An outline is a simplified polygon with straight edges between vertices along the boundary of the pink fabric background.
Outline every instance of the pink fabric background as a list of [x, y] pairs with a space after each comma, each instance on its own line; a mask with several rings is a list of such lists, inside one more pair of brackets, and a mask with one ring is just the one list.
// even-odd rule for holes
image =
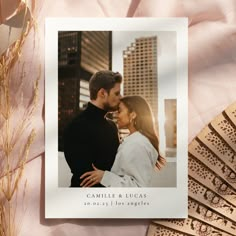
[[[20, 236], [41, 235], [50, 236], [75, 235], [85, 236], [87, 235], [106, 236], [114, 235], [145, 236], [150, 220], [144, 220], [68, 220], [63, 219], [49, 220], [44, 220], [44, 112], [43, 107], [44, 99], [44, 17], [169, 17], [189, 17], [189, 23], [189, 143], [198, 133], [207, 124], [219, 113], [234, 101], [236, 100], [236, 0], [207, 0], [203, 1], [187, 0], [124, 0], [120, 1], [102, 0], [60, 0], [56, 1], [38, 0], [36, 2], [34, 15], [38, 24], [38, 30], [35, 37], [35, 49], [33, 49], [33, 42], [34, 34], [32, 30], [27, 39], [23, 48], [22, 61], [26, 61], [27, 73], [27, 81], [31, 84], [38, 72], [41, 64], [40, 96], [39, 105], [32, 124], [36, 128], [37, 137], [32, 147], [29, 161], [26, 166], [24, 177], [28, 181], [25, 204], [25, 211], [18, 209], [17, 214], [21, 227]], [[6, 3], [2, 9], [1, 23], [13, 13], [18, 6], [19, 0], [5, 0]], [[24, 93], [30, 96], [31, 86], [24, 86]]]

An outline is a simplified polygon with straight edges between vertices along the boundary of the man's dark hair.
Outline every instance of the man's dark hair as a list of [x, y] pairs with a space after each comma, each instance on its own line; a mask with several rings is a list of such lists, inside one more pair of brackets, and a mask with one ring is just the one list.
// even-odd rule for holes
[[122, 81], [122, 77], [120, 73], [118, 72], [114, 72], [107, 70], [103, 70], [105, 71], [99, 71], [94, 74], [93, 75], [90, 80], [89, 83], [90, 98], [91, 100], [95, 100], [97, 98], [97, 94], [98, 92], [101, 88], [105, 89], [108, 93], [109, 95], [110, 90], [114, 87], [116, 83], [121, 83]]

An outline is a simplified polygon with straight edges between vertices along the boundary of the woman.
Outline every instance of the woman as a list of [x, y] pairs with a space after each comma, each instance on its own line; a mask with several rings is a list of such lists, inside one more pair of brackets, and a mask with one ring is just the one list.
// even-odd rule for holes
[[159, 170], [165, 163], [165, 159], [159, 155], [159, 141], [154, 128], [152, 113], [148, 103], [141, 96], [128, 96], [121, 98], [118, 111], [118, 119], [117, 123], [119, 128], [128, 128], [130, 133], [119, 146], [114, 163], [110, 172], [97, 169], [93, 164], [94, 171], [90, 171], [83, 174], [80, 178], [84, 180], [80, 183], [82, 187], [90, 187], [98, 183], [100, 183], [106, 187], [148, 187], [151, 183], [151, 179], [155, 165]]

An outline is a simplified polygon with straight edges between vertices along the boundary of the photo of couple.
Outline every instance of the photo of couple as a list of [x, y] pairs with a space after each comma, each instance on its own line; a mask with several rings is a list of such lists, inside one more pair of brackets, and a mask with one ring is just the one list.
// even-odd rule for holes
[[[59, 31], [58, 36], [58, 124], [59, 134], [58, 138], [59, 150], [59, 186], [68, 187], [176, 187], [176, 182], [177, 130], [176, 93], [177, 89], [176, 70], [176, 32], [151, 32], [99, 31]], [[171, 69], [166, 75], [166, 64]], [[68, 180], [64, 181], [66, 175]]]
[[[165, 158], [160, 155], [159, 146], [159, 138], [153, 122], [153, 115], [149, 104], [143, 97], [138, 95], [130, 96], [121, 96], [121, 89], [122, 77], [121, 73], [105, 70], [94, 73], [89, 81], [89, 86], [90, 100], [85, 110], [72, 120], [65, 130], [64, 137], [64, 155], [72, 173], [71, 183], [71, 187], [149, 187], [151, 182], [152, 175], [154, 171], [159, 170], [165, 165]], [[117, 124], [119, 129], [128, 129], [129, 133], [121, 144], [116, 124], [105, 115], [109, 112], [113, 112], [117, 111]]]

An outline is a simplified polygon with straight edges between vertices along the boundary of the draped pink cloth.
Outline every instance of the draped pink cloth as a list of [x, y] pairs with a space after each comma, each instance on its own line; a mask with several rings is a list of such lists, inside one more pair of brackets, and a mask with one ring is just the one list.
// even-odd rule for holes
[[[189, 142], [219, 113], [229, 105], [236, 100], [236, 0], [207, 0], [203, 1], [189, 0], [124, 0], [120, 1], [100, 0], [61, 0], [55, 1], [39, 0], [35, 2], [34, 16], [38, 24], [38, 30], [34, 36], [33, 29], [28, 36], [22, 51], [21, 60], [25, 61], [27, 70], [26, 79], [30, 84], [39, 71], [39, 65], [41, 65], [41, 78], [39, 88], [39, 105], [32, 124], [36, 129], [37, 136], [30, 153], [30, 157], [25, 169], [23, 179], [27, 179], [27, 187], [25, 203], [26, 209], [23, 213], [22, 209], [17, 210], [17, 216], [21, 225], [20, 236], [37, 235], [53, 236], [76, 235], [84, 236], [89, 235], [105, 236], [116, 235], [145, 236], [150, 220], [78, 220], [61, 219], [49, 220], [44, 219], [44, 99], [44, 21], [46, 17], [188, 17], [189, 21], [189, 125]], [[2, 0], [0, 23], [4, 23], [15, 11], [19, 4], [20, 0]], [[32, 87], [25, 85], [24, 90], [26, 95], [30, 96]], [[35, 48], [32, 47], [35, 38]]]

